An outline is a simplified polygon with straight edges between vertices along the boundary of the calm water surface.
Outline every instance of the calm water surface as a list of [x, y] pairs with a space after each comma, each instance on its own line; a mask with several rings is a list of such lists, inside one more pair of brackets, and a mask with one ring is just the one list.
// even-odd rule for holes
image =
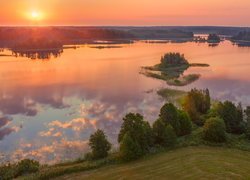
[[[250, 48], [233, 46], [230, 42], [226, 41], [215, 47], [209, 47], [207, 43], [199, 44], [191, 42], [185, 43], [151, 43], [138, 42], [134, 44], [124, 45], [120, 48], [95, 49], [88, 45], [82, 46], [77, 49], [65, 49], [59, 57], [48, 60], [33, 60], [23, 57], [0, 56], [0, 150], [1, 154], [0, 161], [16, 160], [24, 158], [34, 158], [44, 163], [53, 163], [78, 157], [88, 150], [87, 139], [98, 128], [103, 129], [107, 134], [111, 142], [115, 144], [123, 116], [129, 112], [138, 112], [143, 114], [147, 120], [151, 122], [157, 117], [164, 100], [156, 95], [156, 90], [168, 87], [166, 82], [146, 77], [140, 74], [141, 66], [153, 65], [159, 62], [161, 56], [168, 52], [177, 52], [184, 53], [187, 59], [193, 63], [208, 63], [211, 67], [203, 68], [190, 68], [186, 73], [201, 73], [201, 79], [185, 87], [172, 87], [170, 88], [188, 90], [194, 87], [201, 88], [209, 88], [214, 99], [223, 100], [227, 99], [237, 102], [241, 101], [245, 105], [250, 105]], [[0, 54], [12, 54], [6, 50]]]

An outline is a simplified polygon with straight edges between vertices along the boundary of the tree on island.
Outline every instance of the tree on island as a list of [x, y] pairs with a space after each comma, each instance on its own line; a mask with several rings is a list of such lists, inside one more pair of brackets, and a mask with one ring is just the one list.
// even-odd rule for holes
[[162, 58], [161, 56], [161, 62], [160, 66], [164, 68], [166, 68], [170, 66], [186, 65], [188, 65], [189, 64], [187, 60], [185, 59], [184, 54], [176, 53], [169, 53], [165, 54]]
[[216, 34], [209, 34], [207, 41], [210, 42], [217, 43], [221, 41], [220, 37]]
[[250, 31], [244, 31], [240, 32], [235, 36], [232, 37], [232, 40], [239, 40], [250, 41]]

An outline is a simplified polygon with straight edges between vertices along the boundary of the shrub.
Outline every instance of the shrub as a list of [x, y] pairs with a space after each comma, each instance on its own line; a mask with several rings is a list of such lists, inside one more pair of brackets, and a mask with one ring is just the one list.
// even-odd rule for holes
[[16, 169], [16, 164], [6, 164], [1, 166], [0, 167], [0, 179], [7, 180], [16, 178], [18, 175], [18, 173]]
[[223, 120], [217, 117], [213, 118], [211, 118], [206, 121], [204, 126], [203, 129], [203, 138], [208, 141], [213, 142], [219, 143], [221, 142], [225, 142], [226, 140], [226, 131], [225, 124]]
[[171, 125], [167, 125], [166, 128], [166, 145], [169, 146], [174, 146], [172, 145], [176, 144], [177, 140], [177, 137], [173, 127]]
[[18, 174], [21, 175], [31, 173], [37, 172], [38, 171], [40, 166], [39, 162], [34, 160], [25, 159], [23, 160], [19, 162], [18, 161], [17, 168]]
[[91, 135], [89, 140], [89, 144], [92, 150], [92, 155], [93, 159], [99, 159], [104, 158], [108, 156], [108, 152], [111, 148], [111, 144], [108, 141], [106, 137], [106, 136], [102, 130], [98, 130], [93, 134]]
[[165, 147], [170, 146], [174, 144], [176, 140], [176, 135], [174, 131], [174, 130], [171, 125], [166, 125], [160, 117], [159, 119], [155, 121], [153, 125], [154, 143], [157, 145], [163, 146]]
[[138, 114], [128, 113], [123, 119], [123, 123], [121, 127], [121, 129], [118, 136], [118, 141], [120, 144], [126, 134], [128, 133], [134, 141], [136, 141], [140, 147], [143, 153], [147, 152], [152, 144], [152, 130], [148, 122], [144, 121], [142, 115]]
[[120, 144], [120, 155], [121, 159], [125, 161], [129, 161], [137, 159], [143, 155], [143, 153], [141, 148], [139, 144], [136, 140], [131, 137], [129, 133], [126, 133], [123, 137], [123, 138]]
[[179, 115], [180, 129], [179, 135], [182, 136], [190, 134], [192, 131], [192, 123], [189, 116], [186, 112], [182, 111], [179, 111]]
[[176, 134], [179, 135], [180, 131], [180, 124], [179, 120], [178, 109], [171, 103], [167, 103], [161, 108], [160, 113], [160, 117], [163, 121], [166, 124], [170, 124], [174, 129]]
[[34, 173], [39, 171], [40, 166], [39, 162], [38, 162], [34, 160], [25, 159], [17, 163], [13, 164], [7, 164], [0, 167], [0, 179], [7, 179], [5, 180], [17, 178], [19, 176], [27, 174]]

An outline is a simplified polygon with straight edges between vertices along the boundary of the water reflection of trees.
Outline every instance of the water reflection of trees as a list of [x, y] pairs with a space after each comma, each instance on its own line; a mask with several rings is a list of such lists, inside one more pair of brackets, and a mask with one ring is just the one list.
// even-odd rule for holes
[[59, 49], [55, 49], [43, 50], [12, 50], [12, 54], [16, 57], [26, 57], [34, 60], [37, 59], [47, 59], [56, 58], [60, 56], [63, 52], [63, 48]]
[[62, 53], [63, 53], [63, 45], [61, 42], [48, 39], [48, 38], [38, 38], [31, 39], [33, 38], [20, 42], [19, 42], [15, 44], [11, 47], [12, 54], [17, 57], [26, 57], [32, 59], [49, 59], [53, 57], [56, 58]]

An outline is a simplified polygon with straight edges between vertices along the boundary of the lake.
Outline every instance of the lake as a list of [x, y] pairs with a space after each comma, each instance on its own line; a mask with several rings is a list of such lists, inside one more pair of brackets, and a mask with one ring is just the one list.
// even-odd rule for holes
[[[168, 87], [180, 90], [189, 90], [193, 88], [209, 88], [212, 98], [220, 100], [231, 100], [235, 102], [242, 102], [243, 106], [250, 105], [250, 48], [237, 46], [228, 41], [224, 41], [217, 46], [212, 47], [205, 43], [188, 42], [184, 43], [148, 43], [140, 41], [131, 44], [113, 45], [109, 48], [93, 45], [82, 45], [77, 48], [66, 48], [61, 52], [47, 60], [33, 59], [24, 55], [13, 57], [11, 51], [5, 50], [0, 51], [0, 150], [1, 154], [0, 162], [12, 161], [24, 158], [33, 158], [43, 163], [54, 163], [77, 158], [88, 151], [88, 137], [99, 128], [105, 131], [109, 139], [113, 144], [117, 144], [117, 137], [124, 115], [129, 112], [139, 112], [150, 122], [154, 121], [158, 116], [160, 108], [164, 103], [163, 99], [156, 94], [157, 90]], [[151, 66], [160, 62], [160, 58], [167, 52], [178, 52], [183, 53], [190, 63], [207, 63], [211, 67], [192, 67], [184, 73], [197, 73], [201, 75], [200, 79], [186, 86], [180, 87], [169, 86], [163, 81], [147, 77], [139, 73], [142, 66]]]

